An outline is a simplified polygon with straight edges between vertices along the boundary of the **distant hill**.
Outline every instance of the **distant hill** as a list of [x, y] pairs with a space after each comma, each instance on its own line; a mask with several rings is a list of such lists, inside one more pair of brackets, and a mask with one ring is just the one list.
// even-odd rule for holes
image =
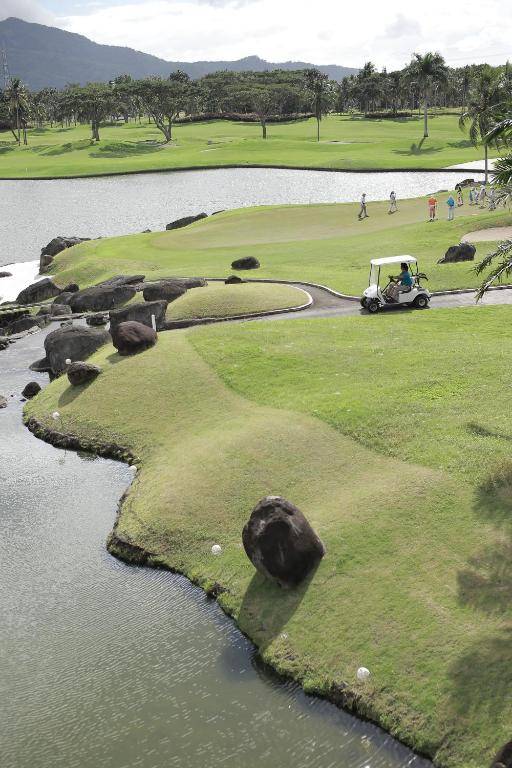
[[[0, 22], [0, 50], [6, 49], [11, 75], [20, 77], [31, 89], [37, 90], [47, 86], [61, 88], [70, 83], [84, 83], [96, 81], [107, 81], [125, 73], [137, 78], [153, 75], [167, 75], [178, 68], [195, 78], [220, 70], [243, 71], [251, 70], [260, 71], [275, 69], [295, 70], [315, 66], [304, 62], [271, 63], [252, 55], [237, 61], [185, 62], [169, 61], [125, 47], [100, 45], [83, 36], [56, 28], [28, 22], [12, 17]], [[360, 70], [334, 65], [317, 66], [332, 79], [339, 80]]]

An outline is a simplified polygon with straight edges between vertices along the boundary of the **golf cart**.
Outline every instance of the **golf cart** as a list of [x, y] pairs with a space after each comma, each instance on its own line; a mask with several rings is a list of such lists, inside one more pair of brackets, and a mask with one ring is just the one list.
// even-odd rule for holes
[[[421, 286], [420, 281], [428, 279], [425, 274], [418, 271], [417, 258], [410, 256], [394, 256], [391, 257], [372, 259], [370, 265], [369, 285], [361, 299], [361, 306], [373, 314], [384, 307], [399, 306], [405, 305], [417, 308], [427, 308], [431, 297], [430, 292]], [[381, 268], [393, 265], [398, 267], [402, 263], [406, 263], [409, 267], [413, 282], [411, 289], [398, 293], [398, 299], [394, 300], [388, 295], [388, 289], [396, 281], [390, 274], [384, 289], [380, 286]]]

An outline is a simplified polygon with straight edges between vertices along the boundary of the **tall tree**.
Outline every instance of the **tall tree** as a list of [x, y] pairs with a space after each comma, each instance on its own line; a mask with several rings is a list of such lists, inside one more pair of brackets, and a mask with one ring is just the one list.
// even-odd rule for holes
[[18, 144], [21, 144], [21, 132], [23, 129], [24, 144], [27, 145], [27, 133], [26, 129], [30, 104], [29, 93], [26, 87], [20, 79], [14, 76], [10, 81], [5, 91], [4, 97], [7, 103], [7, 107], [11, 122], [11, 130]]
[[165, 143], [172, 141], [172, 126], [174, 121], [185, 108], [187, 101], [188, 84], [180, 79], [172, 79], [150, 78], [145, 80], [138, 81], [136, 85], [136, 92], [149, 115], [153, 120], [156, 127], [163, 133]]
[[502, 97], [499, 74], [496, 70], [486, 64], [474, 80], [470, 92], [466, 111], [460, 116], [459, 123], [461, 129], [465, 130], [469, 123], [469, 137], [474, 146], [483, 143], [485, 160], [485, 183], [487, 183], [489, 174], [488, 163], [488, 148], [492, 140], [487, 136], [497, 120], [497, 113]]
[[111, 116], [117, 105], [116, 95], [113, 86], [109, 84], [97, 83], [89, 83], [85, 87], [77, 89], [73, 100], [80, 119], [91, 123], [92, 141], [100, 141], [100, 136], [99, 131], [101, 123]]
[[328, 98], [329, 86], [329, 80], [327, 75], [322, 73], [316, 69], [313, 68], [305, 70], [304, 75], [305, 86], [312, 99], [313, 109], [317, 122], [317, 141], [320, 141], [320, 123], [325, 110]]
[[444, 58], [438, 53], [428, 52], [423, 55], [415, 53], [411, 62], [406, 69], [406, 79], [416, 83], [421, 91], [423, 100], [424, 120], [424, 138], [428, 138], [429, 134], [428, 129], [428, 109], [431, 93], [435, 84], [443, 84], [447, 82], [448, 70]]

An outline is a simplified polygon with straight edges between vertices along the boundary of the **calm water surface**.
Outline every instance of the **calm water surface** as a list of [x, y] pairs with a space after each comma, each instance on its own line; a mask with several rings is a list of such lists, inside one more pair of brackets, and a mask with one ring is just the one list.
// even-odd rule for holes
[[38, 259], [41, 247], [58, 234], [97, 237], [139, 232], [145, 229], [164, 229], [166, 224], [181, 216], [254, 205], [358, 201], [363, 191], [367, 193], [369, 201], [388, 198], [391, 190], [396, 192], [399, 199], [425, 195], [438, 190], [451, 188], [464, 177], [483, 178], [482, 174], [465, 171], [458, 173], [436, 172], [404, 173], [330, 173], [326, 172], [270, 169], [226, 169], [219, 170], [148, 174], [90, 179], [43, 181], [0, 181], [0, 265]]

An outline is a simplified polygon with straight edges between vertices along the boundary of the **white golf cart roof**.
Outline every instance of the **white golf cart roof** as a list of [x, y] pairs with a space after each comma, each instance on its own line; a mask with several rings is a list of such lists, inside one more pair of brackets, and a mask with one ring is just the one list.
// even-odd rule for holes
[[401, 256], [385, 257], [383, 258], [371, 259], [371, 265], [378, 266], [387, 265], [385, 264], [405, 263], [409, 264], [412, 263], [416, 263], [417, 259], [414, 257], [406, 255]]

